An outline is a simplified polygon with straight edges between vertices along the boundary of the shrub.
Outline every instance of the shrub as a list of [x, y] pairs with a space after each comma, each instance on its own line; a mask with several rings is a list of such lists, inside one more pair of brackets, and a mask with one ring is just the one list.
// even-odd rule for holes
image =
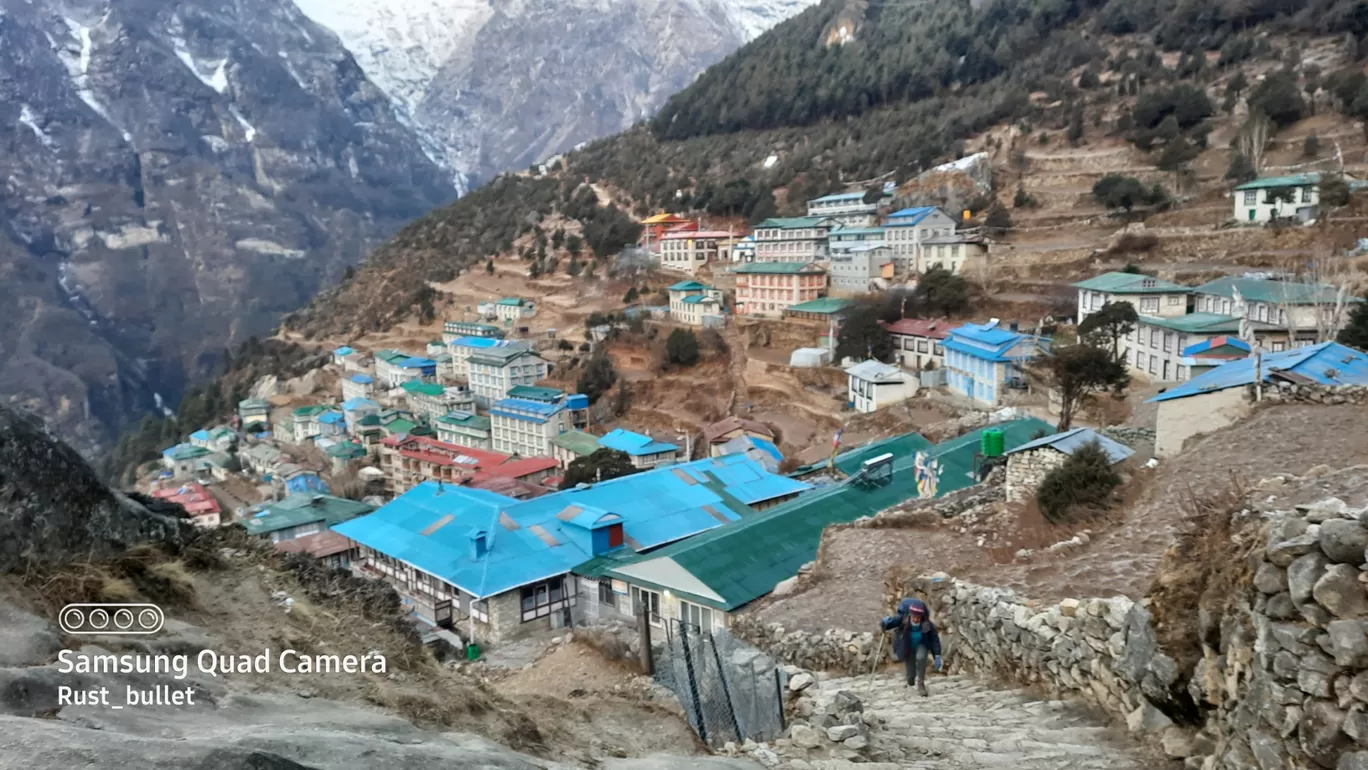
[[1062, 465], [1048, 473], [1036, 491], [1036, 501], [1043, 515], [1053, 523], [1066, 523], [1084, 514], [1106, 509], [1112, 503], [1115, 490], [1121, 483], [1121, 478], [1112, 468], [1107, 454], [1098, 443], [1094, 441], [1076, 450]]
[[557, 349], [565, 351], [574, 351], [574, 344], [568, 340], [564, 339], [560, 339], [557, 344]]
[[610, 389], [617, 380], [617, 374], [613, 365], [606, 353], [601, 351], [590, 358], [577, 382], [577, 392], [586, 395], [591, 403], [595, 402]]
[[692, 330], [681, 328], [676, 328], [671, 332], [666, 341], [665, 350], [665, 358], [668, 363], [684, 366], [693, 366], [699, 359], [699, 345], [698, 338]]

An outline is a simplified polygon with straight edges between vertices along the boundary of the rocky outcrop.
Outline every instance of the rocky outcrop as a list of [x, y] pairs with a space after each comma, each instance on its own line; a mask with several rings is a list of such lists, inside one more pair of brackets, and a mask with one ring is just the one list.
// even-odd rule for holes
[[188, 382], [220, 371], [224, 347], [270, 331], [282, 313], [296, 309], [408, 220], [455, 196], [449, 174], [426, 156], [415, 134], [396, 119], [387, 97], [370, 82], [339, 43], [286, 0], [245, 0], [229, 4], [199, 0], [154, 3], [38, 0], [5, 4], [0, 19], [0, 298], [0, 375], [0, 398], [42, 415], [86, 455], [104, 446], [131, 416], [155, 409], [157, 392], [172, 401]]
[[0, 405], [0, 575], [25, 566], [57, 564], [101, 558], [119, 552], [131, 544], [149, 540], [168, 540], [184, 535], [189, 525], [174, 517], [157, 514], [105, 486], [74, 450], [48, 436], [37, 422]]
[[728, 630], [734, 636], [757, 646], [784, 662], [808, 670], [839, 672], [853, 675], [871, 672], [877, 656], [887, 660], [888, 654], [886, 641], [882, 646], [881, 656], [879, 639], [875, 633], [833, 629], [820, 634], [799, 630], [789, 631], [776, 623], [765, 624], [749, 616], [744, 615], [734, 618]]

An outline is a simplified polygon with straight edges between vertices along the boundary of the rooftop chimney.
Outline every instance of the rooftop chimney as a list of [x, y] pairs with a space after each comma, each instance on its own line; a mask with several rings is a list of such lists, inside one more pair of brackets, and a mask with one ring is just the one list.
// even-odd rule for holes
[[488, 552], [488, 542], [487, 533], [483, 530], [474, 530], [470, 533], [471, 545], [471, 554], [473, 560], [478, 560], [485, 557]]

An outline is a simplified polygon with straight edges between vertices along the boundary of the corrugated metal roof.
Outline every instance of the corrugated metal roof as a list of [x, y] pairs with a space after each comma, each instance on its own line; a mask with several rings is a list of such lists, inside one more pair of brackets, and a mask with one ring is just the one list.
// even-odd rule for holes
[[[724, 599], [723, 603], [691, 595], [690, 600], [730, 611], [770, 592], [777, 583], [796, 574], [799, 567], [815, 558], [822, 530], [832, 524], [846, 522], [890, 508], [917, 495], [911, 476], [916, 449], [928, 445], [922, 437], [910, 434], [920, 441], [904, 440], [906, 453], [895, 452], [893, 484], [871, 487], [851, 483], [833, 484], [736, 523], [725, 525], [630, 560], [606, 559], [575, 567], [578, 574], [583, 569], [639, 583], [643, 582], [614, 571], [625, 564], [669, 557]], [[932, 452], [943, 466], [938, 496], [972, 485], [972, 458], [980, 439], [981, 429], [938, 446]], [[1033, 418], [991, 426], [1003, 430], [1006, 446], [1013, 447], [1026, 441], [1038, 430], [1051, 428], [1047, 423]], [[890, 442], [881, 442], [878, 454], [889, 451]], [[678, 586], [656, 586], [686, 595]], [[873, 451], [873, 444], [862, 451]]]
[[640, 456], [678, 451], [677, 445], [658, 441], [648, 436], [618, 428], [598, 439], [598, 443], [604, 447], [624, 452], [631, 456]]
[[754, 229], [799, 229], [823, 226], [829, 221], [829, 217], [821, 216], [811, 216], [807, 217], [769, 218], [756, 225]]
[[867, 193], [862, 191], [832, 194], [822, 196], [808, 201], [808, 203], [847, 201], [862, 200]]
[[1226, 335], [1222, 335], [1202, 340], [1186, 347], [1181, 352], [1182, 356], [1187, 357], [1213, 353], [1223, 348], [1228, 348], [1230, 353], [1240, 357], [1239, 353], [1246, 354], [1252, 352], [1250, 345], [1237, 337]]
[[798, 313], [835, 314], [847, 309], [854, 304], [853, 300], [826, 297], [807, 301], [787, 307], [785, 312]]
[[[1197, 293], [1232, 298], [1237, 289], [1246, 301], [1252, 301], [1294, 305], [1321, 304], [1336, 302], [1339, 289], [1330, 285], [1259, 279], [1231, 277], [1224, 277], [1203, 284], [1193, 289]], [[1345, 298], [1349, 302], [1360, 302], [1359, 298], [1350, 295]]]
[[672, 285], [668, 287], [668, 291], [697, 291], [707, 289], [706, 285], [696, 281], [690, 280], [685, 280]]
[[902, 370], [876, 360], [868, 360], [852, 366], [845, 371], [849, 375], [869, 382], [880, 383], [890, 383], [903, 381], [905, 376]]
[[1133, 450], [1087, 427], [1081, 427], [1036, 439], [1006, 452], [1008, 455], [1044, 447], [1048, 447], [1069, 455], [1083, 446], [1096, 441], [1106, 453], [1111, 463], [1121, 462], [1133, 455]]
[[908, 319], [904, 318], [892, 323], [881, 323], [890, 334], [916, 336], [937, 339], [945, 339], [951, 329], [958, 325], [945, 319]]
[[919, 223], [934, 212], [937, 211], [937, 207], [915, 207], [899, 210], [889, 215], [886, 226], [913, 226]]
[[[1368, 355], [1335, 342], [1328, 342], [1315, 345], [1261, 355], [1259, 378], [1266, 382], [1280, 376], [1294, 375], [1322, 385], [1368, 385]], [[1254, 368], [1251, 359], [1241, 359], [1224, 364], [1148, 399], [1147, 403], [1160, 402], [1249, 385], [1254, 382]]]
[[744, 264], [731, 272], [738, 274], [792, 274], [826, 272], [820, 266], [810, 263], [788, 262], [755, 262]]
[[1112, 271], [1073, 284], [1075, 288], [1117, 294], [1133, 294], [1191, 292], [1193, 288], [1143, 274]]
[[550, 439], [552, 445], [565, 449], [577, 455], [586, 456], [601, 448], [596, 437], [583, 431], [571, 430], [560, 434]]
[[1257, 179], [1237, 186], [1234, 190], [1262, 189], [1284, 187], [1298, 187], [1319, 184], [1321, 175], [1317, 172], [1299, 174]]
[[326, 526], [331, 526], [350, 520], [374, 510], [372, 506], [356, 501], [309, 492], [298, 492], [276, 503], [266, 505], [262, 514], [242, 522], [249, 534], [259, 535], [314, 522], [321, 522]]

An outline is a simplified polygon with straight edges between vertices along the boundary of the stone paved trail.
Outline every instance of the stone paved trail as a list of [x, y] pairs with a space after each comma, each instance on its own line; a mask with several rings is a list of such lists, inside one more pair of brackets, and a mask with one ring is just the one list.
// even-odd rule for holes
[[922, 698], [903, 684], [899, 671], [878, 675], [871, 684], [867, 677], [830, 678], [815, 683], [804, 692], [798, 708], [810, 716], [795, 719], [790, 741], [775, 741], [779, 762], [769, 765], [796, 770], [1006, 770], [1150, 770], [1172, 766], [1168, 761], [1139, 748], [1122, 733], [1086, 715], [1072, 703], [1037, 699], [1024, 691], [999, 689], [967, 676], [929, 676], [930, 697]]

